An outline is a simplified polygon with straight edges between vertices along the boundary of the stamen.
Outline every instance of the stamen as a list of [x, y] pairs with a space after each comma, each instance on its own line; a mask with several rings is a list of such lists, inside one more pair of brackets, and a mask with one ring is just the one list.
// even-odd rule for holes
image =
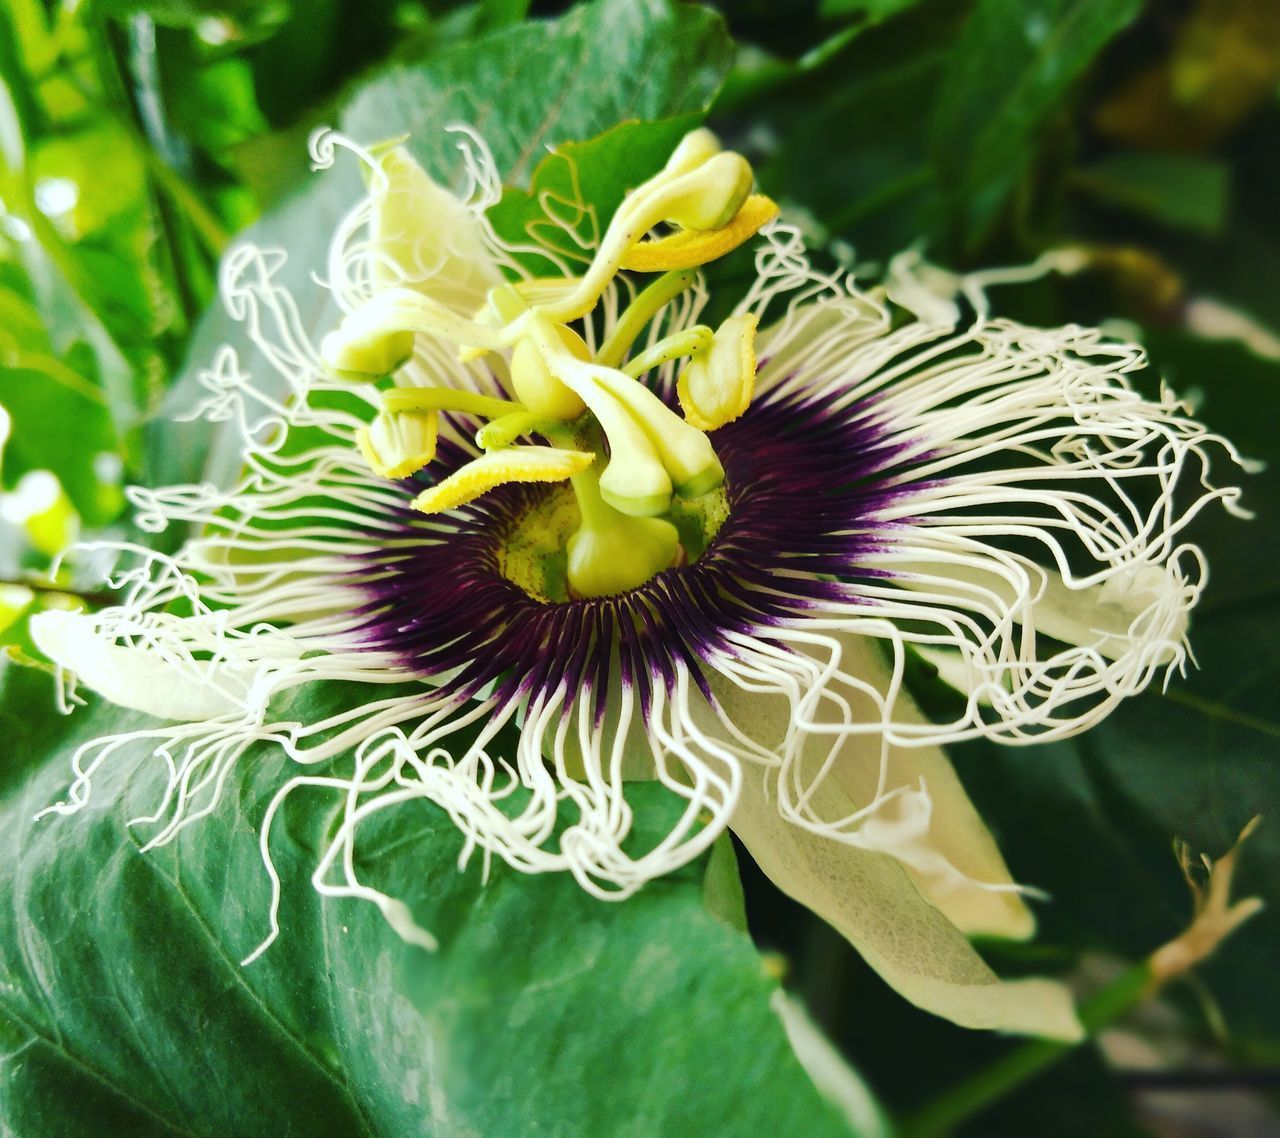
[[697, 354], [677, 380], [677, 396], [688, 423], [704, 431], [714, 430], [740, 417], [750, 405], [756, 378], [755, 333], [759, 318], [750, 313], [728, 319], [721, 325], [708, 349]]
[[711, 329], [703, 325], [698, 325], [663, 339], [635, 357], [621, 369], [624, 374], [632, 378], [637, 378], [671, 360], [706, 352], [712, 347], [714, 337]]
[[724, 471], [709, 440], [703, 432], [687, 423], [665, 405], [660, 398], [643, 385], [617, 372], [599, 368], [598, 383], [618, 400], [637, 420], [657, 451], [679, 495], [686, 498], [697, 497], [723, 483]]
[[[665, 221], [700, 232], [730, 226], [749, 197], [753, 178], [750, 165], [739, 155], [730, 152], [718, 153], [684, 173], [681, 164], [695, 159], [706, 150], [695, 143], [686, 155], [675, 154], [681, 161], [668, 167], [628, 196], [613, 217], [587, 273], [571, 293], [559, 301], [539, 307], [541, 312], [561, 324], [584, 317], [593, 307], [632, 249], [653, 227]], [[688, 261], [670, 268], [691, 267], [704, 261]], [[726, 248], [732, 248], [751, 234], [747, 233]]]
[[395, 370], [412, 356], [413, 333], [421, 332], [465, 346], [478, 346], [493, 351], [509, 345], [501, 334], [457, 314], [427, 297], [406, 288], [391, 288], [383, 291], [345, 317], [338, 330], [327, 335], [321, 343], [321, 356], [327, 366], [339, 377], [360, 380], [377, 379]]
[[411, 411], [397, 412], [382, 410], [371, 423], [357, 432], [357, 443], [361, 453], [375, 473], [384, 478], [397, 479], [407, 477], [424, 468], [435, 456], [438, 430], [437, 413], [433, 411]]
[[564, 428], [562, 421], [524, 411], [518, 411], [493, 420], [476, 432], [476, 444], [484, 450], [495, 450], [510, 446], [520, 437], [536, 433], [550, 437], [551, 433]]
[[724, 256], [752, 237], [767, 223], [775, 218], [779, 211], [777, 204], [764, 195], [751, 195], [733, 218], [721, 228], [703, 230], [690, 227], [664, 237], [634, 244], [619, 263], [622, 268], [640, 272], [656, 272], [697, 267]]
[[609, 367], [619, 366], [644, 328], [664, 307], [696, 282], [697, 274], [692, 270], [685, 269], [664, 274], [643, 290], [620, 316], [617, 325], [596, 353], [596, 362]]
[[469, 502], [500, 485], [513, 482], [561, 482], [586, 470], [596, 460], [593, 453], [540, 446], [526, 446], [490, 451], [469, 462], [436, 485], [420, 493], [413, 501], [413, 508], [428, 514], [451, 509]]
[[599, 383], [600, 377], [612, 375], [631, 383], [617, 372], [581, 361], [560, 347], [559, 327], [539, 314], [529, 326], [530, 336], [543, 358], [554, 361], [559, 380], [583, 401], [608, 439], [610, 460], [601, 478], [601, 493], [614, 508], [632, 516], [651, 516], [665, 512], [669, 505], [673, 489], [672, 481], [653, 443], [619, 401]]

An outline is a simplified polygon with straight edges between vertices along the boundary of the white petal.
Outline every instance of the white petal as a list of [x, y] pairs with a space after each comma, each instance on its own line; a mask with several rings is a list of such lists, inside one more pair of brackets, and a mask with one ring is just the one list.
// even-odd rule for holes
[[[965, 1027], [1005, 1030], [1074, 1041], [1083, 1034], [1065, 986], [1046, 979], [1000, 980], [977, 954], [960, 930], [923, 898], [903, 865], [887, 855], [865, 851], [813, 834], [781, 818], [774, 799], [766, 795], [764, 777], [747, 776], [731, 825], [763, 870], [779, 888], [823, 917], [848, 939], [885, 980], [912, 1003]], [[824, 807], [849, 811], [850, 801], [829, 780], [823, 785]]]
[[1068, 644], [1090, 648], [1112, 661], [1145, 649], [1156, 664], [1170, 663], [1186, 633], [1192, 596], [1173, 565], [1149, 564], [1119, 568], [1100, 583], [1082, 585], [1068, 581], [1057, 571], [1008, 555], [983, 562], [977, 558], [894, 563], [894, 571], [908, 588], [924, 590], [984, 611], [1007, 612], [1013, 621]]
[[[927, 798], [927, 831], [911, 840], [908, 848], [895, 851], [924, 896], [965, 933], [1024, 939], [1034, 933], [1034, 918], [1017, 892], [1012, 890], [1013, 880], [990, 833], [966, 793], [945, 753], [938, 746], [889, 747], [884, 790], [924, 787]], [[839, 819], [874, 801], [881, 772], [882, 740], [877, 732], [848, 734], [829, 776], [821, 783], [833, 796], [824, 804], [817, 795], [809, 803], [820, 818]], [[718, 699], [733, 722], [758, 742], [775, 747], [791, 728], [792, 706], [784, 696], [749, 692], [722, 682], [714, 685]], [[890, 689], [890, 674], [876, 644], [864, 636], [833, 636], [841, 651], [840, 669], [882, 693]], [[924, 724], [925, 718], [906, 692], [900, 692], [891, 709], [894, 724]], [[869, 721], [882, 715], [869, 698], [851, 707], [852, 714]], [[805, 749], [816, 755], [830, 746], [834, 735], [811, 735]], [[834, 725], [831, 700], [820, 703], [812, 717], [826, 725]], [[909, 801], [925, 806], [925, 798], [916, 794]], [[815, 841], [831, 840], [814, 834]], [[847, 701], [853, 696], [841, 690]]]
[[370, 224], [374, 283], [380, 288], [406, 285], [459, 313], [471, 315], [485, 302], [488, 289], [504, 281], [485, 239], [484, 225], [474, 210], [431, 179], [403, 147], [396, 147], [381, 158], [379, 165], [387, 180], [370, 190], [373, 209]]
[[32, 617], [29, 630], [36, 645], [59, 666], [75, 674], [81, 682], [115, 704], [169, 720], [200, 721], [239, 711], [246, 685], [225, 665], [191, 660], [176, 662], [148, 649], [114, 643], [97, 633], [93, 618], [83, 614], [63, 611], [48, 611]]
[[870, 1138], [890, 1138], [893, 1132], [891, 1124], [880, 1108], [867, 1085], [811, 1019], [803, 1006], [780, 988], [771, 1000], [771, 1005], [782, 1020], [788, 1039], [797, 1058], [822, 1096], [837, 1109], [847, 1122], [852, 1132]]

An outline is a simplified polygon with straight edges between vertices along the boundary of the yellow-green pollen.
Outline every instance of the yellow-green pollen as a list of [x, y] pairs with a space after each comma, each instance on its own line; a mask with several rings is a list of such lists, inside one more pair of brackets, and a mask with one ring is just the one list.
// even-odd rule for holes
[[[734, 316], [717, 330], [698, 325], [637, 346], [654, 320], [697, 280], [696, 267], [740, 245], [777, 213], [772, 201], [751, 193], [752, 171], [742, 156], [722, 151], [709, 131], [688, 134], [661, 172], [629, 194], [610, 223], [592, 263], [581, 277], [517, 282], [492, 288], [482, 311], [467, 318], [409, 287], [387, 287], [346, 318], [321, 346], [332, 373], [345, 379], [377, 381], [411, 358], [415, 336], [429, 335], [456, 343], [463, 359], [499, 353], [509, 399], [455, 389], [403, 387], [383, 391], [379, 416], [359, 433], [359, 447], [376, 473], [402, 478], [432, 461], [439, 413], [462, 413], [487, 420], [475, 438], [483, 454], [417, 496], [413, 506], [428, 513], [454, 508], [505, 482], [554, 483], [504, 539], [500, 560], [502, 573], [532, 596], [551, 601], [625, 593], [674, 565], [697, 559], [726, 516], [723, 469], [707, 433], [742, 415], [750, 401], [755, 379], [754, 318]], [[662, 273], [619, 316], [594, 353], [572, 323], [589, 318], [619, 270]], [[426, 178], [401, 148], [387, 152], [371, 199], [376, 232], [380, 200]], [[682, 414], [670, 409], [641, 379], [654, 368], [685, 358], [678, 387]], [[660, 224], [674, 230], [664, 236], [648, 236]], [[536, 434], [550, 445], [521, 442]]]

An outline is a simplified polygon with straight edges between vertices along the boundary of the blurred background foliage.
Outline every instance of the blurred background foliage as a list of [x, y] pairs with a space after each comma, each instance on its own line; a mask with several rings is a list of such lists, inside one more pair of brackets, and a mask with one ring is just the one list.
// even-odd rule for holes
[[[1202, 671], [1133, 702], [1099, 731], [1073, 742], [1013, 751], [959, 748], [961, 771], [1021, 877], [1051, 893], [1035, 946], [991, 949], [1001, 969], [1069, 970], [1087, 988], [1176, 932], [1189, 904], [1169, 840], [1221, 854], [1253, 813], [1272, 815], [1246, 852], [1246, 884], [1280, 909], [1280, 712], [1280, 596], [1276, 581], [1280, 398], [1280, 5], [1270, 0], [729, 0], [716, 6], [738, 48], [703, 35], [691, 59], [667, 61], [687, 89], [644, 103], [646, 58], [619, 40], [590, 44], [559, 84], [634, 91], [635, 100], [564, 112], [555, 139], [587, 138], [626, 118], [699, 114], [756, 163], [761, 182], [827, 259], [872, 278], [906, 247], [953, 269], [1026, 264], [1050, 249], [1079, 249], [1083, 271], [995, 291], [996, 310], [1035, 323], [1105, 323], [1145, 344], [1160, 375], [1251, 456], [1273, 465], [1247, 482], [1252, 526], [1206, 518], [1195, 535], [1208, 548], [1214, 578], [1192, 634]], [[411, 104], [417, 75], [435, 92], [520, 60], [537, 35], [521, 30], [570, 6], [521, 0], [83, 0], [0, 1], [0, 645], [18, 657], [31, 653], [24, 620], [43, 606], [97, 605], [105, 562], [91, 550], [60, 564], [53, 557], [70, 539], [132, 538], [123, 487], [175, 475], [209, 476], [216, 442], [164, 424], [225, 327], [214, 310], [218, 256], [250, 224], [313, 254], [328, 238], [322, 198], [309, 178], [306, 138], [317, 125], [345, 121], [363, 137], [378, 130], [387, 97]], [[970, 1124], [971, 1134], [1274, 1134], [1280, 1058], [1280, 917], [1263, 915], [1202, 974]], [[902, 1112], [978, 1068], [1008, 1044], [950, 1028], [905, 1006], [824, 926], [777, 895], [743, 858], [751, 930], [890, 1110]], [[527, 187], [535, 155], [502, 155], [519, 133], [491, 139], [510, 178]], [[692, 119], [635, 138], [631, 174]], [[422, 135], [467, 111], [448, 101]], [[598, 144], [596, 155], [630, 145], [625, 135]], [[509, 196], [500, 208], [518, 217], [528, 202]]]

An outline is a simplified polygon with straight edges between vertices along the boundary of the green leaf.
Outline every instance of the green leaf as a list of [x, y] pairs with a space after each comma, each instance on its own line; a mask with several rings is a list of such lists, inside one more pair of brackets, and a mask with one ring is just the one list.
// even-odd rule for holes
[[[457, 182], [461, 168], [456, 137], [444, 128], [463, 122], [480, 130], [506, 182], [518, 184], [529, 178], [533, 162], [549, 147], [594, 136], [631, 118], [663, 119], [705, 109], [730, 63], [731, 46], [719, 19], [704, 9], [659, 0], [601, 0], [578, 8], [558, 20], [521, 25], [466, 43], [421, 64], [397, 66], [373, 79], [358, 91], [342, 121], [343, 131], [366, 144], [408, 133], [408, 146], [427, 171], [444, 184]], [[201, 323], [191, 344], [188, 369], [150, 433], [148, 481], [154, 483], [208, 480], [223, 484], [239, 470], [239, 441], [232, 430], [213, 431], [207, 423], [175, 424], [172, 416], [189, 411], [199, 398], [198, 374], [221, 344], [231, 342], [241, 353], [241, 363], [261, 384], [273, 382], [266, 361], [244, 343], [242, 330], [217, 306]], [[297, 298], [307, 330], [322, 333], [338, 316], [310, 275], [322, 269], [327, 246], [338, 222], [364, 192], [352, 161], [322, 175], [243, 235], [247, 241], [289, 251], [289, 261], [275, 278]]]
[[946, 191], [950, 221], [972, 249], [989, 233], [1004, 202], [1037, 152], [1043, 122], [1061, 107], [1067, 93], [1105, 46], [1139, 14], [1142, 0], [1028, 0], [981, 0], [954, 46], [934, 102], [930, 131], [937, 174]]
[[177, 27], [195, 27], [210, 21], [225, 21], [228, 25], [228, 38], [254, 34], [264, 34], [287, 18], [292, 5], [285, 0], [179, 0], [95, 0], [95, 9], [101, 13], [124, 20], [137, 13], [144, 13], [159, 24]]
[[1135, 151], [1115, 154], [1075, 173], [1072, 182], [1081, 190], [1102, 201], [1171, 226], [1207, 234], [1219, 233], [1225, 223], [1230, 191], [1230, 168], [1220, 160], [1184, 155], [1146, 154]]
[[[42, 672], [0, 662], [0, 726], [9, 754], [0, 767], [0, 826], [9, 846], [0, 871], [0, 1050], [6, 1067], [0, 1129], [22, 1135], [135, 1136], [304, 1134], [312, 1138], [364, 1135], [668, 1135], [848, 1134], [802, 1073], [770, 1002], [776, 991], [749, 940], [703, 908], [700, 865], [663, 879], [623, 904], [592, 900], [568, 875], [526, 876], [495, 863], [484, 885], [478, 857], [459, 870], [461, 836], [444, 812], [424, 804], [384, 814], [370, 826], [358, 857], [362, 875], [406, 898], [442, 943], [434, 955], [403, 944], [367, 902], [320, 900], [306, 877], [340, 801], [331, 792], [309, 791], [292, 797], [273, 830], [272, 849], [285, 883], [282, 938], [247, 969], [236, 963], [265, 933], [266, 889], [253, 831], [287, 764], [270, 744], [257, 744], [231, 771], [219, 809], [158, 851], [138, 852], [148, 827], [125, 824], [154, 806], [165, 775], [145, 745], [119, 750], [95, 775], [95, 794], [81, 814], [32, 821], [33, 814], [65, 793], [71, 749], [102, 732], [140, 728], [147, 720], [95, 702], [66, 719], [53, 713], [51, 680]], [[283, 711], [304, 721], [334, 713], [354, 694], [312, 684]], [[675, 806], [656, 785], [635, 796], [639, 826], [662, 828]]]
[[731, 62], [732, 48], [719, 18], [705, 9], [661, 0], [599, 0], [575, 9], [557, 20], [516, 26], [472, 42], [425, 64], [393, 68], [357, 94], [343, 118], [343, 129], [360, 140], [375, 141], [408, 132], [414, 157], [437, 179], [450, 184], [458, 179], [456, 140], [445, 128], [462, 122], [480, 131], [507, 183], [524, 186], [546, 147], [590, 138], [619, 123], [636, 119], [647, 120], [706, 110]]
[[0, 406], [10, 415], [10, 433], [0, 449], [0, 488], [11, 488], [30, 470], [49, 470], [57, 477], [81, 516], [90, 524], [101, 524], [118, 514], [118, 507], [103, 497], [101, 481], [93, 466], [96, 455], [115, 452], [119, 445], [102, 390], [87, 380], [74, 364], [93, 370], [83, 350], [60, 360], [53, 352], [37, 310], [17, 292], [0, 286], [0, 318], [5, 330], [5, 353], [0, 365]]
[[[699, 124], [700, 116], [692, 114], [655, 122], [625, 122], [588, 141], [563, 143], [541, 160], [534, 172], [529, 190], [509, 188], [488, 215], [497, 235], [513, 245], [525, 245], [542, 237], [542, 243], [562, 249], [571, 261], [581, 260], [583, 244], [597, 241], [626, 193], [661, 168], [682, 136]], [[536, 275], [559, 275], [553, 263], [533, 252], [522, 256], [526, 268]], [[576, 236], [570, 236], [562, 227], [567, 221]]]
[[796, 218], [813, 217], [812, 244], [821, 245], [827, 234], [849, 239], [861, 258], [884, 259], [923, 239], [933, 238], [939, 225], [939, 189], [934, 183], [932, 160], [921, 123], [928, 120], [933, 96], [960, 26], [954, 6], [921, 5], [897, 19], [862, 32], [839, 54], [840, 63], [789, 88], [783, 97], [760, 101], [756, 121], [779, 141], [776, 150], [758, 170], [762, 187]]
[[819, 11], [822, 19], [836, 19], [859, 18], [871, 23], [877, 23], [919, 4], [922, 0], [821, 0]]
[[1081, 743], [1098, 776], [1127, 809], [1140, 814], [1162, 833], [1188, 841], [1193, 849], [1216, 856], [1226, 851], [1252, 816], [1262, 814], [1263, 824], [1243, 847], [1238, 896], [1261, 895], [1268, 908], [1225, 944], [1202, 971], [1235, 1043], [1260, 1061], [1280, 1060], [1280, 997], [1272, 980], [1280, 942], [1280, 782], [1276, 776], [1276, 757], [1280, 749], [1280, 719], [1275, 696], [1280, 686], [1280, 597], [1212, 613], [1197, 623], [1193, 643], [1201, 670], [1184, 682], [1175, 682], [1164, 695], [1151, 693], [1128, 705]]

